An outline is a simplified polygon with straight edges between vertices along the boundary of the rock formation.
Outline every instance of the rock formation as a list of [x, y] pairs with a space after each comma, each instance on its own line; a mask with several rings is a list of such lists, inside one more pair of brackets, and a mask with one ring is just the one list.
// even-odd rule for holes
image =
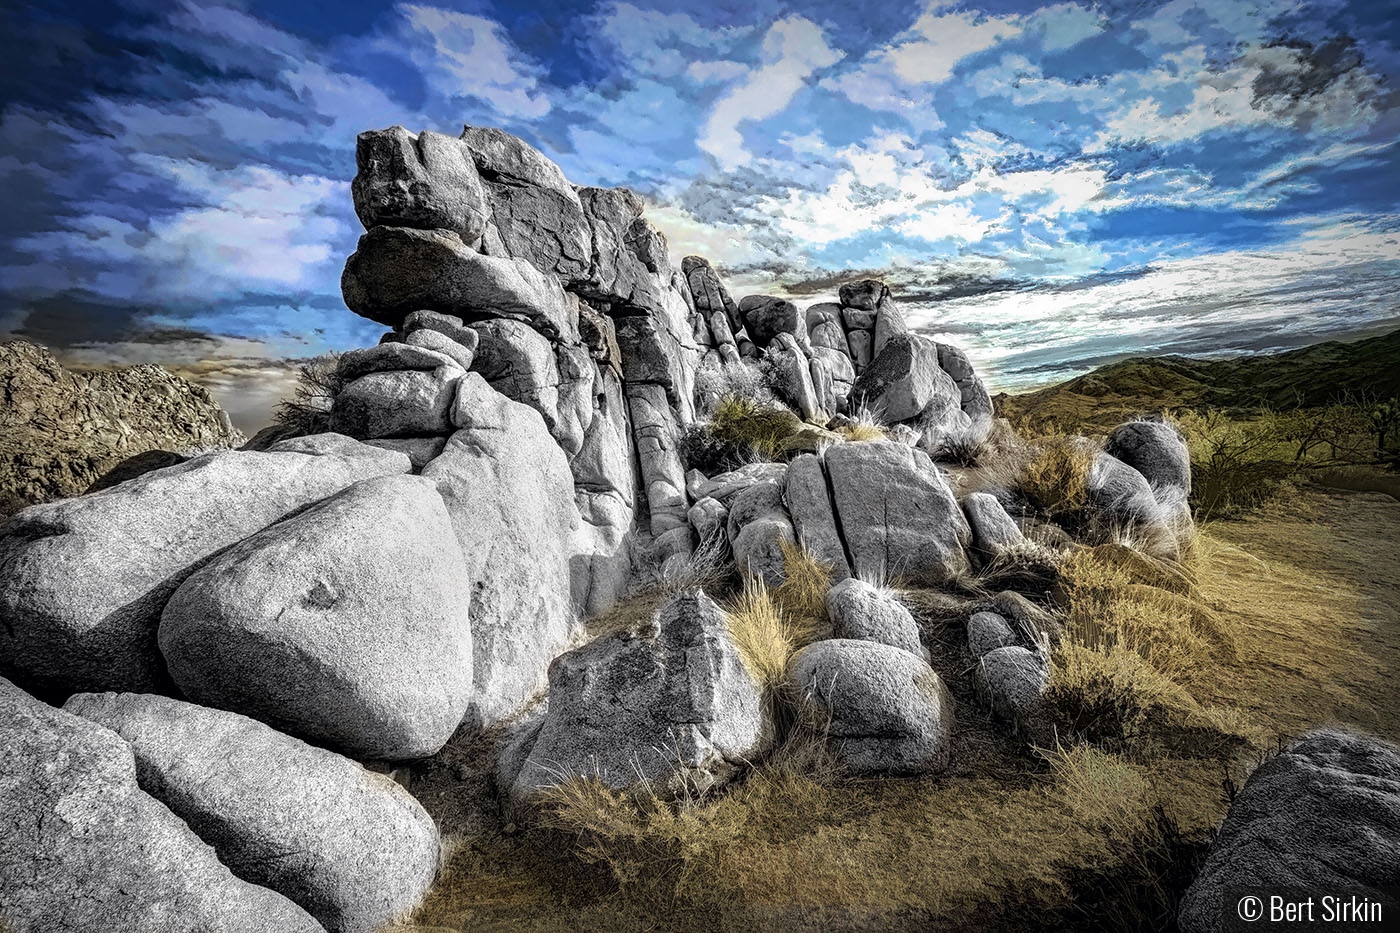
[[241, 444], [243, 439], [206, 389], [152, 365], [88, 372], [65, 370], [44, 347], [22, 341], [0, 342], [0, 490], [10, 498], [0, 504], [0, 517], [25, 505], [80, 494], [122, 462], [148, 452], [164, 451], [172, 456]]

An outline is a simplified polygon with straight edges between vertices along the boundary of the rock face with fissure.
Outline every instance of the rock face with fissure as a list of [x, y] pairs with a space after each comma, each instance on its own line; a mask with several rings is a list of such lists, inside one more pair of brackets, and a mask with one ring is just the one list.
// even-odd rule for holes
[[16, 930], [73, 933], [274, 933], [324, 933], [322, 926], [300, 907], [277, 892], [236, 877], [212, 849], [184, 821], [140, 788], [132, 748], [119, 735], [100, 725], [41, 703], [0, 677], [0, 921]]
[[435, 877], [440, 850], [436, 825], [415, 799], [395, 782], [334, 753], [300, 741], [246, 717], [159, 696], [109, 693], [75, 695], [64, 709], [114, 731], [131, 746], [138, 785], [188, 824], [240, 878], [276, 891], [295, 902], [332, 933], [373, 933], [413, 909]]

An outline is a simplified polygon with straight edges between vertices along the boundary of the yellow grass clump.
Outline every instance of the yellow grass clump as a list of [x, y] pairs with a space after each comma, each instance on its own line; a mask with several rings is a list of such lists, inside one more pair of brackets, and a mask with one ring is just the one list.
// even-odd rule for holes
[[1047, 514], [1057, 514], [1079, 511], [1087, 506], [1087, 484], [1097, 450], [1082, 439], [1068, 438], [1048, 438], [1035, 443], [1016, 481], [1017, 486], [1033, 505]]
[[771, 689], [782, 683], [790, 657], [799, 649], [815, 640], [825, 621], [825, 596], [830, 578], [830, 567], [818, 561], [798, 545], [783, 541], [782, 548], [786, 577], [782, 583], [771, 589], [758, 577], [746, 577], [743, 587], [728, 604], [725, 611], [729, 630], [747, 667], [759, 682]]

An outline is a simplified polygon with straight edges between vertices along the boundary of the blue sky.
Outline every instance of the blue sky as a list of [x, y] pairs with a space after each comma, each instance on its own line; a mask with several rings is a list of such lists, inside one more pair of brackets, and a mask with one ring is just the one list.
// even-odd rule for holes
[[0, 83], [0, 178], [9, 202], [0, 220], [0, 332], [40, 340], [74, 363], [158, 361], [209, 382], [244, 424], [253, 427], [287, 386], [287, 359], [373, 342], [379, 329], [344, 310], [338, 275], [360, 232], [348, 194], [356, 132], [395, 124], [455, 133], [463, 123], [501, 126], [534, 142], [578, 184], [628, 185], [642, 194], [677, 256], [698, 251], [722, 266], [738, 292], [763, 291], [816, 299], [856, 272], [886, 276], [922, 327], [965, 344], [996, 386], [1023, 386], [1131, 352], [1217, 352], [1289, 346], [1400, 322], [1400, 94], [1400, 4], [1333, 0], [1008, 3], [569, 2], [544, 3], [115, 2], [6, 8]]

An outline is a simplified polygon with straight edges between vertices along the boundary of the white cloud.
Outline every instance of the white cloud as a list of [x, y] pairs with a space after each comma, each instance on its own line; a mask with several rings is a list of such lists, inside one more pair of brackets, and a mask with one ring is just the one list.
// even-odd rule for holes
[[1017, 35], [1022, 28], [1017, 17], [989, 17], [970, 12], [939, 13], [931, 10], [922, 14], [902, 39], [898, 39], [878, 55], [878, 60], [888, 64], [894, 75], [907, 84], [940, 84], [950, 78], [956, 65], [965, 58], [992, 47], [1007, 38]]
[[[348, 185], [317, 176], [285, 174], [258, 166], [219, 171], [203, 163], [140, 155], [133, 159], [199, 204], [152, 220], [144, 226], [101, 214], [88, 214], [70, 221], [64, 230], [34, 235], [17, 243], [20, 249], [45, 261], [8, 271], [14, 286], [54, 289], [69, 286], [86, 287], [108, 296], [132, 300], [199, 301], [265, 289], [306, 289], [323, 285], [340, 260], [331, 247], [346, 234], [340, 221], [321, 210], [349, 198]], [[66, 263], [72, 264], [58, 281], [52, 274]], [[73, 269], [86, 270], [87, 282], [75, 277]]]
[[1095, 9], [1083, 7], [1075, 3], [1063, 3], [1038, 10], [1027, 18], [1025, 29], [1027, 33], [1039, 34], [1042, 47], [1050, 51], [1060, 51], [1069, 48], [1103, 31], [1107, 25], [1106, 19]]
[[791, 16], [773, 23], [765, 36], [762, 46], [763, 65], [749, 73], [747, 78], [730, 88], [716, 103], [697, 142], [699, 147], [713, 156], [725, 167], [730, 169], [748, 163], [752, 157], [745, 149], [739, 127], [744, 122], [766, 119], [783, 111], [812, 75], [840, 60], [845, 54], [828, 46], [821, 28], [803, 17]]
[[408, 54], [433, 88], [449, 100], [474, 96], [486, 102], [504, 118], [537, 119], [546, 115], [551, 108], [551, 101], [539, 84], [540, 68], [515, 48], [499, 23], [484, 17], [428, 6], [405, 4], [398, 7], [409, 43]]
[[[754, 31], [751, 27], [706, 28], [686, 13], [668, 13], [640, 8], [630, 3], [620, 2], [612, 4], [595, 18], [598, 37], [612, 46], [624, 58], [628, 71], [666, 79], [687, 73], [699, 80], [717, 80], [716, 73], [727, 68], [706, 68], [704, 64], [694, 60], [693, 50], [723, 50]], [[714, 66], [736, 66], [734, 62], [715, 62]]]

